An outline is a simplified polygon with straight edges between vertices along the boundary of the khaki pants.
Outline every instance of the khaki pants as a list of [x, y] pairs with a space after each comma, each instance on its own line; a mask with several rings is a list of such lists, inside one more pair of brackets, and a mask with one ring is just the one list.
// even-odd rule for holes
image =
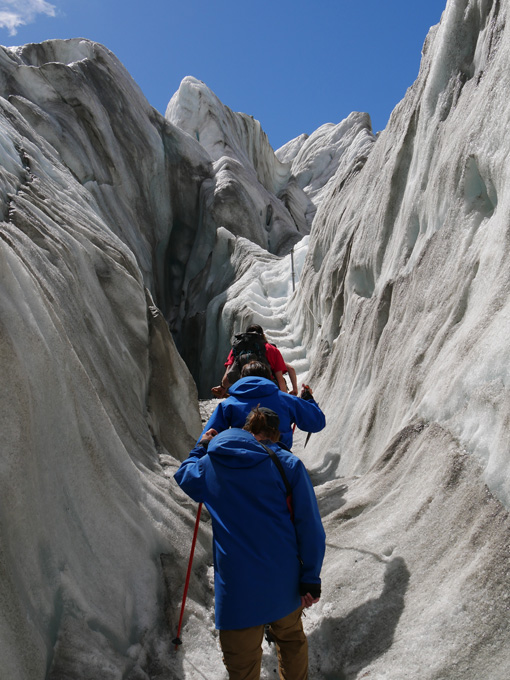
[[[228, 671], [230, 680], [259, 680], [261, 666], [264, 625], [235, 630], [219, 630], [220, 642], [223, 654], [223, 660]], [[278, 655], [279, 669], [279, 676], [281, 680], [308, 680], [308, 643], [303, 630], [301, 618], [302, 609], [301, 607], [294, 612], [270, 625], [270, 630], [275, 640]]]

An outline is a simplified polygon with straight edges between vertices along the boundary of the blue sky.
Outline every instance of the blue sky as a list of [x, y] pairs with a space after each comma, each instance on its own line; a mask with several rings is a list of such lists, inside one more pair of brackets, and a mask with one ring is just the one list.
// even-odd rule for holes
[[202, 80], [233, 110], [247, 113], [259, 120], [275, 149], [304, 132], [309, 134], [325, 122], [337, 123], [353, 111], [366, 111], [371, 115], [374, 132], [384, 128], [391, 112], [418, 74], [422, 45], [430, 27], [439, 22], [447, 0], [313, 0], [259, 0], [253, 3], [241, 0], [147, 0], [143, 2], [130, 0], [0, 0], [0, 45], [16, 45], [56, 38], [84, 37], [101, 43], [116, 54], [141, 88], [150, 103], [162, 113], [183, 77], [191, 75]]

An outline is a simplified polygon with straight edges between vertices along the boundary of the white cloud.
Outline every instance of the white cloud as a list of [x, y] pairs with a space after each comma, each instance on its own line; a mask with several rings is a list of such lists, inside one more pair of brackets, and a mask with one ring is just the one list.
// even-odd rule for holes
[[45, 14], [52, 17], [55, 16], [55, 6], [43, 0], [0, 0], [0, 28], [7, 28], [11, 36], [16, 34], [19, 26], [31, 23], [35, 20], [38, 14]]

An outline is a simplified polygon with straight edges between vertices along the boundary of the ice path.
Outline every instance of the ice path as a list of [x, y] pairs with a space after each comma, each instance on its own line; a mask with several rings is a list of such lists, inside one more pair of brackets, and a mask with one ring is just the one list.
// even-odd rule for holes
[[[272, 264], [262, 273], [258, 281], [259, 285], [250, 287], [249, 295], [245, 301], [246, 306], [253, 311], [253, 322], [258, 323], [264, 328], [268, 341], [275, 344], [280, 350], [286, 362], [294, 367], [299, 381], [304, 379], [309, 368], [309, 362], [299, 329], [296, 329], [288, 311], [288, 305], [293, 295], [299, 292], [299, 281], [306, 253], [308, 249], [309, 237], [305, 236], [295, 247], [293, 255], [294, 265], [292, 267], [292, 255], [290, 254]], [[292, 275], [294, 270], [294, 292], [293, 288]]]

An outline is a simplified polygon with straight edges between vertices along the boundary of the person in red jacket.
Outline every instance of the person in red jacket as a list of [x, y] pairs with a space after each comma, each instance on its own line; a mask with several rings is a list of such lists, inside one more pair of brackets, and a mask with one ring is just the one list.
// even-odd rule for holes
[[[260, 325], [253, 324], [246, 329], [246, 333], [253, 333], [261, 336], [264, 343], [265, 351], [265, 358], [271, 369], [275, 381], [282, 392], [288, 392], [287, 384], [283, 375], [288, 372], [292, 385], [291, 394], [297, 395], [298, 391], [296, 373], [292, 366], [287, 365], [277, 347], [268, 342]], [[211, 390], [214, 396], [220, 398], [225, 397], [228, 392], [228, 388], [239, 379], [243, 361], [236, 360], [233, 350], [231, 350], [225, 363], [226, 370], [219, 386], [215, 386]], [[254, 357], [247, 356], [245, 361], [251, 361]]]

